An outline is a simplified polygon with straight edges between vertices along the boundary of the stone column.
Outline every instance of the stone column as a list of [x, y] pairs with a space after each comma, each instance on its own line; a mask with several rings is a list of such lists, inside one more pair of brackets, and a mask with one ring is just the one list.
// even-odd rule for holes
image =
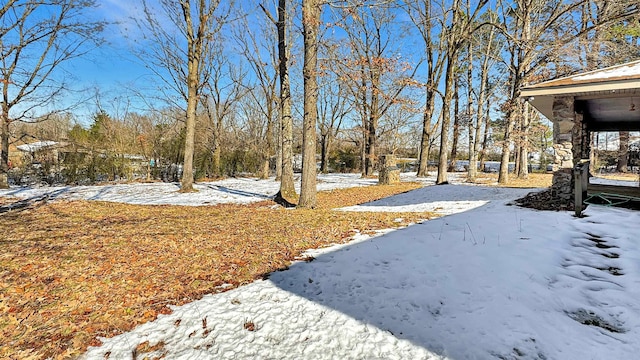
[[[553, 104], [553, 146], [555, 151], [553, 182], [551, 187], [552, 195], [557, 198], [564, 200], [569, 200], [573, 198], [573, 181], [572, 170], [574, 166], [574, 151], [578, 155], [580, 151], [579, 144], [574, 144], [574, 128], [578, 128], [581, 132], [581, 126], [575, 126], [576, 116], [574, 109], [574, 97], [555, 97]], [[580, 161], [578, 157], [575, 161]], [[577, 142], [581, 138], [578, 137]]]
[[396, 160], [394, 155], [384, 155], [379, 158], [380, 162], [379, 181], [378, 183], [381, 185], [392, 185], [400, 183], [400, 171], [396, 165]]

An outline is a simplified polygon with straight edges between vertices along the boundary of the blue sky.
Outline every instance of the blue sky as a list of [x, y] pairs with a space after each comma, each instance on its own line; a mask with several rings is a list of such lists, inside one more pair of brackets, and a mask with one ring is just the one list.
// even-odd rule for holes
[[[70, 104], [80, 103], [82, 104], [72, 109], [77, 121], [87, 126], [96, 112], [103, 110], [115, 117], [121, 117], [127, 112], [146, 113], [151, 106], [162, 107], [167, 103], [154, 100], [154, 95], [169, 87], [153, 74], [134, 53], [144, 38], [134, 19], [142, 15], [142, 0], [98, 0], [97, 7], [89, 12], [88, 21], [103, 20], [111, 23], [103, 34], [104, 42], [85, 56], [67, 63], [61, 67], [72, 77], [65, 80], [73, 85], [74, 92], [70, 93], [52, 107], [39, 107], [42, 113], [65, 108]], [[412, 28], [406, 14], [398, 10], [396, 20], [400, 22], [400, 27], [392, 26], [390, 41], [388, 56], [402, 55], [401, 60], [416, 65], [423, 52], [423, 45], [420, 39], [412, 36], [402, 26]], [[243, 7], [242, 14], [248, 14], [249, 30], [254, 32], [263, 31], [258, 23], [269, 22], [258, 6], [258, 0], [237, 0], [236, 4]], [[301, 60], [300, 50], [296, 47], [293, 51], [290, 73], [295, 99], [302, 87]], [[344, 30], [334, 25], [328, 32], [333, 39], [344, 37]], [[266, 7], [275, 17], [276, 0], [262, 0]], [[329, 23], [331, 12], [342, 13], [340, 8], [326, 6], [323, 10]], [[228, 43], [225, 56], [234, 57], [233, 43]], [[296, 24], [291, 31], [296, 33], [298, 46], [300, 41], [300, 26]], [[299, 1], [292, 1], [290, 6], [296, 10], [299, 23]], [[159, 20], [173, 27], [168, 18]], [[177, 94], [168, 96], [180, 101]], [[156, 4], [158, 0], [148, 0], [151, 5]], [[163, 11], [157, 11], [158, 16], [162, 16]]]
[[[91, 116], [98, 111], [98, 106], [114, 116], [129, 111], [144, 112], [150, 107], [136, 93], [146, 94], [145, 100], [150, 101], [152, 96], [162, 84], [143, 64], [132, 52], [137, 45], [134, 41], [143, 37], [133, 18], [142, 16], [142, 0], [99, 0], [97, 9], [93, 10], [94, 19], [103, 19], [112, 23], [104, 33], [105, 43], [83, 58], [65, 65], [66, 70], [73, 74], [75, 89], [82, 89], [81, 94], [72, 95], [87, 100], [81, 107], [74, 110], [79, 122], [86, 124], [91, 121]], [[393, 39], [391, 47], [402, 52], [405, 61], [422, 53], [421, 40], [409, 36], [400, 36]], [[256, 0], [237, 0], [244, 8], [244, 12], [249, 12], [263, 20], [264, 16], [258, 8]], [[291, 72], [291, 81], [302, 83], [298, 68], [293, 68]], [[264, 0], [265, 6], [275, 13], [275, 0]], [[334, 27], [332, 36], [334, 37], [342, 31]], [[255, 20], [251, 19], [250, 26], [255, 25]], [[297, 57], [297, 67], [302, 62]], [[408, 24], [408, 19], [399, 19]], [[330, 10], [325, 7], [325, 14]], [[153, 4], [156, 0], [148, 0]], [[294, 83], [294, 87], [301, 85]], [[418, 61], [414, 59], [414, 65]], [[301, 30], [297, 28], [292, 31]]]
[[[149, 106], [138, 99], [134, 92], [153, 93], [159, 86], [163, 86], [160, 82], [134, 53], [134, 49], [140, 45], [133, 42], [137, 39], [142, 39], [143, 35], [133, 19], [142, 16], [142, 0], [101, 0], [95, 10], [95, 19], [103, 19], [111, 24], [103, 34], [105, 41], [100, 47], [93, 50], [90, 54], [67, 65], [66, 69], [72, 72], [79, 88], [87, 89], [92, 95], [98, 89], [101, 96], [101, 105], [107, 112], [114, 113], [123, 110], [115, 108], [123, 106], [122, 98], [126, 97], [131, 104], [130, 111], [144, 112]], [[97, 109], [96, 100], [88, 102], [75, 111], [81, 122], [83, 118], [90, 118]], [[253, 1], [245, 1], [240, 1], [247, 6], [257, 9]], [[83, 96], [87, 95], [87, 91], [83, 91]], [[150, 5], [156, 2], [149, 0]]]
[[[111, 23], [103, 34], [105, 42], [82, 58], [76, 60], [66, 68], [73, 72], [80, 88], [87, 89], [88, 92], [95, 93], [97, 89], [102, 97], [100, 106], [104, 106], [108, 112], [112, 106], [107, 99], [128, 96], [129, 88], [143, 87], [148, 82], [149, 72], [139, 59], [135, 57], [131, 51], [133, 46], [132, 42], [127, 38], [127, 34], [134, 37], [134, 32], [138, 31], [131, 18], [137, 14], [141, 13], [138, 6], [139, 1], [107, 0], [101, 0], [95, 10], [95, 18], [107, 21]], [[96, 111], [97, 107], [95, 99], [83, 106], [84, 110], [76, 111], [79, 117], [89, 115]]]

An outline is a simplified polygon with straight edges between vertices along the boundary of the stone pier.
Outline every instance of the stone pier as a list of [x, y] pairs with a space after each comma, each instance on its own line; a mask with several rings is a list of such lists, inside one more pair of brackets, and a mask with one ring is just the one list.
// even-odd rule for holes
[[394, 155], [384, 155], [380, 157], [380, 162], [379, 179], [378, 184], [383, 185], [392, 185], [400, 183], [400, 171], [396, 164], [396, 160]]
[[572, 200], [574, 196], [573, 193], [574, 186], [572, 172], [575, 165], [580, 162], [580, 158], [588, 157], [587, 145], [582, 143], [583, 138], [587, 136], [583, 124], [583, 116], [575, 111], [575, 101], [573, 97], [555, 97], [553, 104], [553, 122], [554, 132], [553, 145], [555, 152], [553, 180], [551, 190], [554, 197], [564, 200]]

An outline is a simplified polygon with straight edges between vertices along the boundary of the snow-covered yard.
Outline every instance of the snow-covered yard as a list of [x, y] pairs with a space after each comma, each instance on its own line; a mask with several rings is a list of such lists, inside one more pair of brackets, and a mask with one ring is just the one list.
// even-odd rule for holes
[[[158, 205], [163, 204], [197, 206], [231, 203], [248, 203], [261, 201], [272, 198], [279, 191], [279, 183], [272, 178], [263, 180], [252, 178], [230, 178], [221, 181], [195, 183], [194, 188], [198, 191], [193, 193], [179, 193], [180, 184], [159, 182], [103, 185], [97, 186], [65, 186], [43, 187], [15, 187], [5, 190], [0, 189], [0, 196], [10, 196], [22, 198], [38, 197], [47, 194], [56, 199], [109, 201], [145, 205]], [[369, 186], [377, 183], [377, 179], [362, 179], [359, 174], [319, 174], [317, 187], [319, 191], [358, 186]], [[415, 180], [414, 176], [406, 175], [402, 178], [409, 180]], [[299, 192], [299, 181], [295, 183]]]
[[[640, 351], [640, 211], [590, 206], [584, 218], [574, 218], [570, 212], [543, 212], [508, 204], [532, 190], [463, 185], [454, 181], [451, 185], [433, 186], [343, 210], [368, 211], [433, 211], [451, 215], [373, 237], [358, 235], [352, 243], [308, 252], [315, 261], [294, 263], [287, 271], [277, 272], [263, 280], [184, 305], [134, 330], [103, 341], [103, 346], [88, 349], [84, 359], [126, 359], [162, 356], [166, 359], [593, 359], [637, 359]], [[266, 198], [278, 190], [274, 182], [243, 179], [224, 183], [202, 184], [198, 194], [175, 194], [175, 184], [134, 185], [125, 191], [119, 189], [130, 185], [60, 191], [64, 196], [139, 203], [173, 203], [193, 205]], [[321, 177], [320, 188], [370, 185], [376, 181], [348, 175]], [[35, 196], [42, 189], [12, 190], [14, 195]], [[426, 179], [425, 185], [433, 185], [433, 179]]]

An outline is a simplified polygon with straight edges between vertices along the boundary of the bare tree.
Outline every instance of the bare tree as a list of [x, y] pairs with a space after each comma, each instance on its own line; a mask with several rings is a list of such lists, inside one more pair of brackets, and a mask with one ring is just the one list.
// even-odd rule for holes
[[345, 84], [326, 66], [320, 78], [319, 98], [318, 113], [319, 113], [318, 124], [320, 132], [321, 162], [320, 170], [324, 173], [328, 172], [328, 168], [329, 158], [333, 143], [333, 141], [340, 131], [343, 121], [352, 108], [348, 105], [346, 93]]
[[292, 105], [289, 75], [289, 64], [288, 32], [289, 22], [287, 10], [287, 6], [288, 0], [278, 0], [277, 17], [276, 21], [265, 8], [261, 6], [267, 16], [273, 21], [277, 28], [278, 38], [278, 63], [280, 86], [280, 123], [281, 127], [280, 132], [282, 168], [282, 173], [280, 181], [280, 189], [275, 197], [275, 201], [288, 206], [293, 206], [297, 196], [295, 190], [293, 176], [293, 128]]
[[36, 0], [8, 0], [0, 8], [0, 60], [2, 64], [0, 71], [0, 86], [2, 90], [0, 122], [0, 188], [8, 188], [9, 131], [11, 123], [15, 121], [29, 121], [39, 118], [37, 111], [52, 104], [70, 89], [61, 76], [62, 66], [85, 54], [99, 42], [99, 35], [106, 24], [98, 21], [87, 21], [88, 14], [96, 5], [93, 0], [53, 0], [44, 2]]
[[393, 154], [397, 156], [403, 156], [412, 151], [417, 147], [415, 141], [415, 120], [422, 111], [417, 105], [420, 102], [415, 99], [415, 94], [411, 94], [411, 98], [401, 105], [392, 107], [381, 119], [381, 128], [379, 134], [379, 149], [389, 154]]
[[243, 79], [245, 75], [241, 68], [230, 63], [228, 59], [222, 55], [222, 47], [220, 43], [212, 53], [208, 65], [210, 69], [208, 80], [204, 85], [201, 92], [200, 101], [204, 110], [205, 126], [208, 141], [205, 142], [204, 146], [211, 155], [211, 172], [214, 177], [222, 176], [221, 165], [221, 158], [222, 148], [221, 144], [224, 122], [230, 117], [234, 106], [244, 95], [247, 91], [242, 85]]
[[152, 117], [134, 113], [129, 114], [129, 120], [135, 136], [135, 145], [139, 153], [143, 155], [146, 162], [146, 181], [150, 181], [152, 177], [152, 167], [155, 167], [158, 156], [158, 145], [160, 138], [160, 133]]
[[[426, 81], [424, 85], [426, 98], [423, 113], [423, 119], [417, 176], [425, 178], [428, 174], [428, 159], [430, 147], [433, 141], [435, 131], [440, 127], [439, 121], [433, 122], [435, 110], [435, 100], [438, 93], [437, 87], [443, 72], [445, 58], [443, 48], [445, 37], [438, 37], [438, 43], [433, 42], [434, 33], [438, 28], [435, 20], [435, 12], [430, 0], [412, 0], [407, 2], [407, 12], [420, 33], [424, 46], [426, 60], [427, 72]], [[437, 119], [442, 119], [439, 115]]]
[[47, 120], [39, 121], [39, 118], [34, 121], [13, 123], [12, 125], [11, 133], [16, 141], [21, 141], [25, 142], [31, 139], [36, 140], [40, 140], [61, 141], [65, 140], [69, 130], [72, 129], [74, 117], [71, 112], [57, 112], [50, 114], [44, 114], [40, 117]]
[[407, 86], [412, 85], [418, 66], [412, 66], [401, 56], [399, 48], [394, 48], [402, 36], [398, 27], [394, 27], [396, 9], [389, 2], [374, 2], [370, 4], [349, 5], [342, 8], [342, 15], [337, 24], [347, 33], [346, 54], [336, 65], [340, 67], [341, 76], [348, 81], [350, 94], [355, 108], [358, 112], [362, 123], [361, 129], [363, 138], [361, 151], [363, 176], [372, 175], [376, 161], [377, 141], [379, 134], [380, 120], [391, 107], [404, 101], [402, 95]]
[[302, 15], [304, 46], [304, 62], [303, 67], [304, 89], [304, 109], [303, 132], [303, 166], [302, 171], [300, 200], [298, 206], [304, 208], [314, 208], [316, 205], [316, 174], [317, 170], [316, 159], [316, 126], [318, 114], [317, 106], [318, 96], [317, 64], [318, 58], [318, 39], [321, 11], [321, 2], [318, 0], [303, 0], [302, 5]]
[[141, 47], [138, 54], [149, 69], [161, 78], [161, 80], [179, 94], [186, 103], [185, 117], [186, 131], [184, 150], [183, 172], [180, 191], [187, 192], [193, 191], [193, 165], [195, 142], [196, 115], [200, 96], [209, 79], [207, 60], [211, 60], [213, 39], [220, 35], [220, 31], [228, 19], [232, 2], [223, 2], [219, 0], [182, 0], [178, 2], [167, 0], [161, 0], [154, 6], [143, 0], [144, 17], [138, 20], [138, 24], [148, 42]]
[[280, 182], [282, 163], [281, 144], [276, 144], [276, 134], [281, 133], [276, 127], [279, 123], [277, 118], [279, 101], [277, 85], [278, 81], [278, 57], [277, 42], [272, 40], [278, 37], [276, 30], [269, 18], [269, 24], [257, 18], [260, 34], [246, 30], [249, 26], [249, 20], [245, 18], [234, 27], [234, 35], [240, 53], [247, 63], [252, 73], [251, 81], [245, 85], [247, 89], [246, 93], [257, 106], [261, 114], [265, 118], [266, 126], [262, 139], [264, 139], [262, 148], [263, 163], [260, 177], [266, 179], [269, 175], [270, 157], [276, 153], [276, 180]]
[[458, 147], [461, 134], [461, 122], [466, 119], [466, 113], [460, 113], [460, 84], [462, 80], [462, 75], [460, 71], [456, 71], [453, 87], [453, 102], [454, 106], [453, 113], [453, 126], [451, 150], [449, 158], [450, 160], [447, 167], [447, 172], [454, 172], [456, 168], [456, 163], [458, 151]]
[[[634, 60], [638, 57], [638, 46], [640, 46], [640, 16], [636, 14], [617, 20], [611, 21], [611, 18], [636, 6], [636, 12], [638, 5], [636, 1], [626, 0], [615, 1], [601, 0], [586, 0], [581, 3], [580, 20], [576, 25], [577, 30], [583, 33], [575, 44], [578, 49], [574, 52], [580, 57], [578, 62], [586, 70], [593, 70]], [[601, 23], [605, 23], [605, 26], [597, 26]]]
[[[474, 47], [474, 38], [472, 36], [467, 43], [467, 69], [466, 76], [467, 104], [467, 109], [465, 113], [466, 117], [468, 133], [468, 156], [469, 162], [467, 170], [469, 180], [475, 180], [477, 170], [475, 162], [473, 165], [473, 170], [471, 161], [473, 153], [475, 155], [475, 148], [474, 139], [477, 137], [474, 131], [473, 100], [474, 96], [473, 85]], [[467, 1], [467, 7], [469, 7], [469, 1]]]
[[464, 14], [460, 5], [460, 0], [454, 0], [449, 9], [451, 16], [449, 25], [442, 25], [442, 28], [447, 30], [441, 35], [446, 37], [446, 53], [445, 84], [443, 106], [442, 110], [443, 116], [440, 138], [440, 148], [438, 170], [436, 184], [442, 184], [447, 183], [448, 147], [449, 145], [449, 133], [451, 110], [450, 105], [454, 95], [453, 89], [458, 58], [458, 54], [461, 48], [469, 39], [474, 32], [483, 25], [476, 22], [488, 2], [487, 0], [481, 0], [476, 4], [476, 8], [467, 10], [466, 14]]
[[[501, 49], [496, 40], [496, 35], [497, 29], [493, 26], [482, 28], [477, 32], [475, 38], [475, 45], [478, 49], [480, 65], [480, 76], [479, 85], [476, 91], [476, 100], [475, 117], [470, 120], [469, 127], [470, 135], [472, 132], [474, 136], [470, 136], [469, 163], [468, 177], [473, 182], [477, 175], [478, 161], [478, 157], [484, 154], [490, 126], [489, 116], [488, 115], [490, 108], [490, 101], [493, 90], [489, 82], [489, 73], [493, 66], [497, 60], [497, 52]], [[489, 21], [494, 22], [495, 14], [488, 14]], [[484, 134], [483, 141], [480, 140], [483, 126], [484, 126]], [[473, 92], [473, 85], [469, 88]], [[474, 45], [471, 41], [469, 45]], [[481, 166], [485, 165], [481, 162]]]

